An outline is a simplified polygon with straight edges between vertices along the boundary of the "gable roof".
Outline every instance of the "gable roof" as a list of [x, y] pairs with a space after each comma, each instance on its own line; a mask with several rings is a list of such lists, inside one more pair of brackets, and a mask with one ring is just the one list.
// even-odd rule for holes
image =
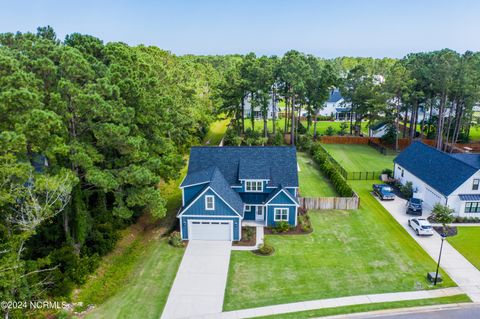
[[187, 176], [182, 183], [181, 187], [204, 182], [209, 173], [214, 171], [212, 167], [217, 167], [229, 186], [240, 185], [240, 179], [264, 179], [269, 180], [268, 186], [277, 186], [281, 184], [285, 187], [298, 187], [298, 175], [297, 168], [296, 151], [295, 147], [281, 146], [268, 146], [264, 147], [260, 146], [224, 147], [192, 147], [191, 149]]
[[286, 194], [298, 207], [299, 205], [299, 204], [296, 198], [289, 193], [290, 192], [280, 185], [277, 189], [269, 194], [265, 201], [265, 204], [267, 204], [280, 193], [282, 192]]
[[339, 101], [343, 98], [339, 90], [340, 89], [335, 89], [330, 92], [329, 100], [328, 98], [327, 102], [334, 103], [338, 102]]
[[414, 142], [395, 158], [394, 162], [401, 166], [432, 187], [437, 191], [446, 196], [450, 195], [454, 191], [469, 178], [479, 169], [455, 157], [420, 142]]
[[386, 122], [379, 122], [370, 126], [370, 129], [374, 131], [379, 129], [381, 128], [387, 124]]
[[454, 153], [449, 155], [465, 163], [478, 169], [480, 169], [480, 154], [464, 153]]

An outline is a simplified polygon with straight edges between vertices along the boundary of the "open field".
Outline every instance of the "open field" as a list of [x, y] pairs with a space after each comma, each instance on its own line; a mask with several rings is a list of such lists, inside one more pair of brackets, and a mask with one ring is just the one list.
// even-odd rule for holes
[[297, 159], [300, 170], [298, 173], [299, 175], [300, 192], [301, 196], [306, 197], [333, 197], [337, 196], [337, 194], [328, 178], [324, 176], [322, 172], [318, 169], [312, 159], [305, 153], [301, 152], [297, 152]]
[[[275, 255], [268, 257], [260, 257], [248, 252], [236, 251], [232, 252], [224, 305], [224, 310], [230, 310], [309, 300], [375, 293], [419, 290], [433, 288], [425, 279], [425, 274], [435, 268], [435, 263], [411, 237], [373, 197], [369, 192], [371, 188], [371, 182], [360, 181], [351, 183], [361, 198], [360, 210], [350, 211], [310, 211], [314, 232], [307, 235], [267, 235], [267, 240], [276, 248]], [[442, 287], [453, 286], [452, 280], [442, 271], [445, 280]]]
[[457, 227], [458, 231], [457, 235], [452, 237], [448, 237], [448, 242], [465, 257], [469, 261], [478, 269], [480, 270], [480, 227], [468, 226], [464, 227]]
[[210, 125], [209, 130], [204, 139], [204, 144], [206, 144], [214, 146], [218, 146], [224, 135], [230, 122], [230, 119], [226, 118], [228, 119], [221, 119], [214, 122]]
[[383, 155], [373, 148], [367, 145], [343, 144], [321, 144], [347, 172], [381, 171], [388, 168], [393, 169], [393, 160], [396, 155]]

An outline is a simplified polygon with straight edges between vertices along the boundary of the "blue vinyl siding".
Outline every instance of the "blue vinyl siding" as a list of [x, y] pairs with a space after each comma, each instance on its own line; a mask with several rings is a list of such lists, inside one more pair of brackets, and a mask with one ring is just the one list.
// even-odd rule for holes
[[[216, 197], [215, 193], [210, 189], [204, 193], [200, 198], [196, 199], [193, 203], [182, 215], [209, 215], [234, 216], [238, 216], [233, 209], [226, 205], [224, 201], [217, 196]], [[213, 195], [215, 199], [215, 210], [205, 210], [205, 195]]]
[[270, 204], [295, 204], [293, 200], [283, 192], [281, 192], [275, 196], [269, 203]]
[[198, 185], [183, 188], [183, 192], [184, 200], [185, 204], [187, 204], [200, 192], [206, 187], [206, 183]]
[[181, 218], [182, 228], [181, 226], [182, 234], [182, 239], [184, 240], [188, 240], [188, 221], [189, 219], [198, 220], [229, 220], [233, 221], [233, 240], [236, 241], [240, 240], [241, 236], [240, 235], [241, 226], [240, 228], [240, 219], [239, 217], [229, 218], [211, 216], [199, 217], [194, 217], [182, 216]]
[[289, 210], [289, 219], [288, 221], [290, 225], [295, 226], [296, 226], [296, 213], [297, 211], [296, 206], [274, 206], [276, 205], [270, 206], [269, 204], [267, 211], [267, 217], [266, 215], [267, 221], [267, 226], [275, 226], [274, 215], [274, 209], [277, 208], [288, 208]]
[[284, 188], [288, 191], [289, 191], [290, 194], [294, 197], [296, 197], [295, 192], [295, 188]]
[[245, 211], [244, 215], [244, 219], [247, 220], [255, 220], [255, 208], [256, 210], [255, 206], [251, 206], [251, 210], [249, 211]]
[[268, 196], [268, 194], [266, 193], [240, 193], [240, 196], [244, 204], [263, 204]]

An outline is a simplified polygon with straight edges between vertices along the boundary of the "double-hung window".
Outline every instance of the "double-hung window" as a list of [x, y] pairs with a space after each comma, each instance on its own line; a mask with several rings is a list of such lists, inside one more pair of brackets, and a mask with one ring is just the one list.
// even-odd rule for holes
[[261, 181], [246, 181], [246, 191], [249, 192], [262, 192], [263, 190], [263, 182]]
[[251, 206], [249, 205], [245, 205], [245, 212], [250, 212], [251, 210]]
[[480, 179], [474, 179], [473, 181], [472, 190], [477, 190], [479, 189]]
[[479, 213], [480, 211], [480, 202], [466, 202], [465, 205], [465, 213]]
[[214, 210], [215, 208], [215, 201], [214, 196], [210, 195], [206, 195], [205, 198], [205, 209], [208, 210]]
[[274, 211], [274, 221], [288, 221], [289, 211], [289, 209], [287, 208], [275, 208]]

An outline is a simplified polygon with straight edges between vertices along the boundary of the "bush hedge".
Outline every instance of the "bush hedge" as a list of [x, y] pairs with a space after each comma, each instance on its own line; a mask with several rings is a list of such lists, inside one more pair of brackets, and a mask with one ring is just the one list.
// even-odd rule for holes
[[352, 197], [354, 193], [353, 189], [350, 186], [346, 181], [337, 168], [335, 163], [332, 163], [328, 156], [328, 154], [324, 148], [318, 143], [313, 143], [310, 148], [309, 152], [313, 159], [319, 166], [323, 173], [329, 178], [338, 194], [342, 197]]

